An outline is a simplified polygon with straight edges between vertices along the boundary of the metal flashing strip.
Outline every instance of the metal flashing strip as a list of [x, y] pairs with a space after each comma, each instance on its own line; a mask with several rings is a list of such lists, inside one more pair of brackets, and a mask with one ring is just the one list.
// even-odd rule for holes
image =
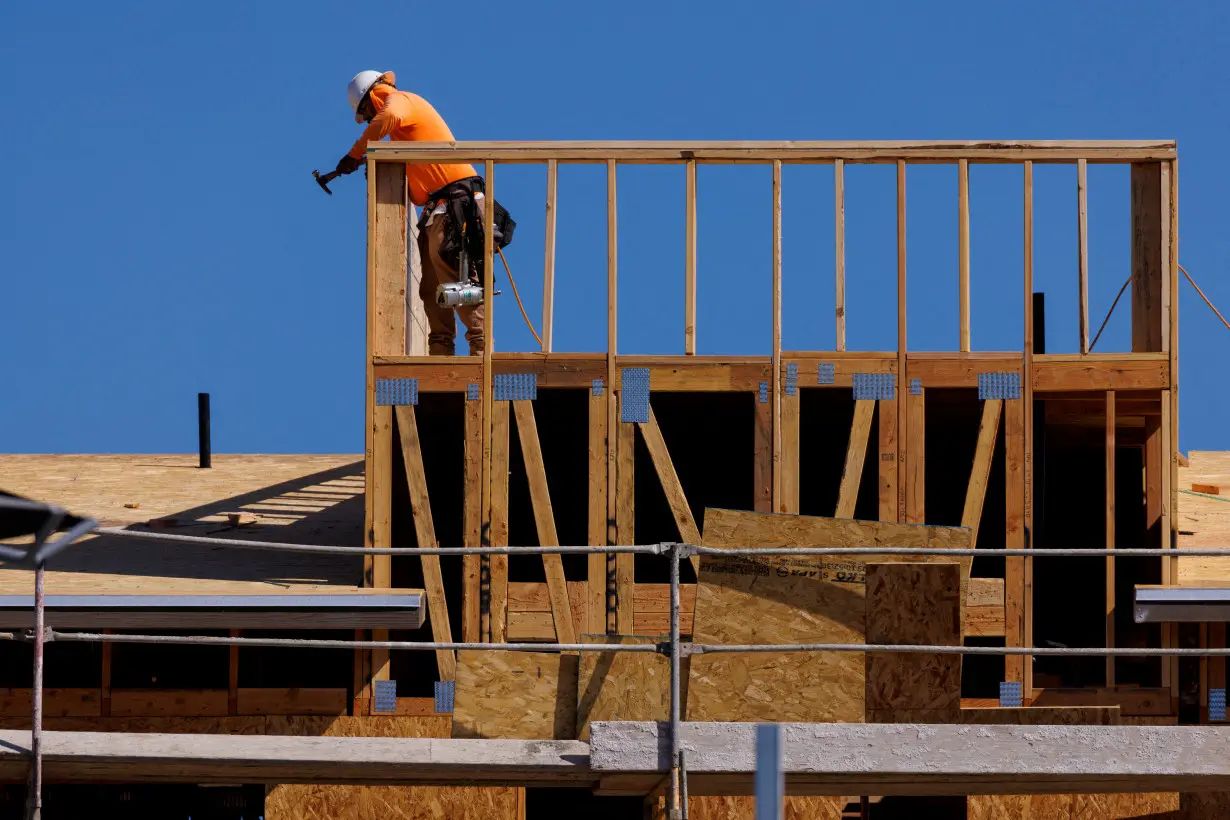
[[758, 394], [759, 402], [766, 405], [769, 401], [769, 385], [767, 381], [760, 381], [759, 383]]
[[1189, 623], [1230, 622], [1230, 586], [1220, 587], [1149, 588], [1135, 590], [1134, 619], [1135, 623]]
[[1021, 399], [1021, 381], [1020, 374], [1016, 372], [990, 372], [978, 374], [979, 400], [1008, 399]]
[[854, 400], [895, 400], [895, 375], [890, 373], [855, 373], [852, 377]]
[[922, 396], [922, 388], [921, 379], [917, 378], [911, 378], [909, 385], [910, 394], [916, 396]]
[[999, 685], [999, 704], [1001, 708], [1019, 708], [1023, 706], [1022, 685], [1021, 681], [1001, 681]]
[[466, 397], [468, 401], [476, 401], [480, 399], [480, 385], [473, 383], [467, 385]]
[[397, 709], [397, 691], [396, 680], [374, 680], [373, 685], [372, 713], [395, 713]]
[[521, 374], [495, 374], [494, 379], [494, 400], [500, 401], [537, 400], [537, 375], [532, 373], [523, 373]]
[[817, 384], [822, 385], [831, 385], [835, 384], [835, 364], [830, 362], [822, 362], [817, 364]]
[[376, 406], [412, 406], [418, 404], [418, 378], [395, 378], [393, 379], [377, 379], [375, 384]]
[[452, 713], [454, 710], [455, 688], [455, 681], [436, 681], [434, 685], [434, 709], [436, 713]]
[[788, 396], [796, 396], [798, 392], [798, 363], [786, 363], [785, 388], [785, 394]]
[[621, 421], [627, 423], [637, 422], [648, 423], [649, 417], [650, 372], [648, 368], [621, 368], [621, 384], [620, 399]]
[[595, 397], [600, 397], [604, 395], [604, 380], [601, 378], [594, 378], [591, 383], [591, 395]]
[[1223, 722], [1227, 721], [1227, 713], [1226, 688], [1209, 688], [1209, 711], [1208, 719], [1211, 721]]

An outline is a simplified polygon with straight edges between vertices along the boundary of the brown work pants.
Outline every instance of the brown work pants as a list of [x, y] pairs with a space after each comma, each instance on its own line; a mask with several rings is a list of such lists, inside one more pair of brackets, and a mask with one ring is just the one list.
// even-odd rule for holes
[[438, 285], [459, 282], [458, 271], [440, 257], [439, 250], [444, 239], [445, 215], [436, 215], [419, 234], [418, 239], [422, 274], [419, 295], [423, 302], [429, 328], [428, 343], [430, 356], [455, 355], [456, 326], [454, 311], [465, 326], [470, 355], [481, 355], [484, 348], [484, 305], [464, 306], [455, 308], [439, 307], [436, 303], [436, 290]]

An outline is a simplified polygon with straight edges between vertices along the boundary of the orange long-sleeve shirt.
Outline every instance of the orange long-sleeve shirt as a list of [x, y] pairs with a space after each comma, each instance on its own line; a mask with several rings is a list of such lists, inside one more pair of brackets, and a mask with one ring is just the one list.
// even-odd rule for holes
[[[388, 71], [380, 78], [391, 85], [377, 84], [370, 90], [370, 97], [377, 112], [362, 135], [349, 152], [350, 157], [361, 159], [365, 156], [368, 142], [381, 140], [387, 137], [399, 141], [453, 141], [453, 135], [441, 116], [427, 101], [417, 95], [394, 89], [395, 75]], [[468, 164], [446, 164], [406, 163], [406, 172], [410, 199], [416, 205], [425, 205], [429, 194], [453, 182], [477, 175], [473, 166]]]

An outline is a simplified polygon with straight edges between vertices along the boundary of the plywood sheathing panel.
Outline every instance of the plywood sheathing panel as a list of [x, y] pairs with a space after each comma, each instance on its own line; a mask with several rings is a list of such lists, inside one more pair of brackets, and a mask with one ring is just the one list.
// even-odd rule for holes
[[[688, 808], [690, 820], [752, 820], [756, 817], [755, 798], [748, 796], [689, 796]], [[843, 808], [847, 801], [843, 798], [823, 796], [788, 796], [784, 799], [783, 812], [785, 820], [841, 820]]]
[[970, 795], [967, 804], [967, 820], [1125, 820], [1129, 818], [1171, 820], [1170, 812], [1179, 812], [1179, 793], [1144, 793], [1138, 794], [1021, 795]]
[[[961, 645], [963, 625], [959, 567], [955, 564], [869, 563], [866, 572], [866, 642], [870, 644], [902, 644]], [[959, 655], [930, 655], [907, 653], [867, 653], [865, 663], [866, 685], [866, 707], [869, 713], [880, 710], [955, 709], [960, 707], [961, 677], [961, 659]]]
[[[1178, 468], [1178, 548], [1221, 547], [1230, 544], [1230, 488], [1230, 452], [1192, 451], [1188, 457], [1189, 466]], [[1183, 585], [1195, 585], [1203, 583], [1230, 583], [1230, 557], [1179, 557], [1178, 562], [1178, 584]], [[1216, 498], [1192, 494], [1194, 484], [1209, 484], [1217, 486], [1223, 492]]]
[[[820, 642], [863, 643], [865, 562], [823, 557], [735, 559], [705, 557], [697, 589], [694, 641], [698, 643], [733, 644]], [[864, 659], [862, 653], [736, 653], [693, 656], [689, 675], [688, 720], [780, 720], [862, 722], [864, 718]], [[716, 547], [933, 546], [956, 548], [968, 546], [969, 530], [710, 509], [705, 511], [703, 544]], [[887, 556], [880, 560], [890, 564], [905, 556]], [[969, 559], [963, 559], [962, 572], [968, 575]]]
[[[580, 662], [577, 715], [578, 739], [589, 740], [589, 722], [597, 720], [669, 721], [670, 675], [670, 660], [659, 653], [621, 652], [582, 652]], [[631, 644], [652, 644], [657, 642], [657, 637], [584, 635], [584, 643]]]
[[987, 725], [1118, 725], [1121, 721], [1118, 707], [1024, 707], [1018, 708], [976, 707], [970, 708], [868, 710], [868, 722]]
[[453, 738], [570, 739], [575, 737], [577, 704], [578, 660], [576, 655], [491, 651], [464, 651], [459, 653], [458, 674], [453, 717]]

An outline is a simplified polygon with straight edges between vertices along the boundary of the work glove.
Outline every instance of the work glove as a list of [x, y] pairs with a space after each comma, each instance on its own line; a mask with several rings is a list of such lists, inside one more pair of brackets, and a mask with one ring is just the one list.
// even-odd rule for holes
[[337, 174], [346, 175], [352, 173], [366, 164], [364, 160], [354, 158], [349, 155], [345, 155], [339, 161], [335, 170]]

